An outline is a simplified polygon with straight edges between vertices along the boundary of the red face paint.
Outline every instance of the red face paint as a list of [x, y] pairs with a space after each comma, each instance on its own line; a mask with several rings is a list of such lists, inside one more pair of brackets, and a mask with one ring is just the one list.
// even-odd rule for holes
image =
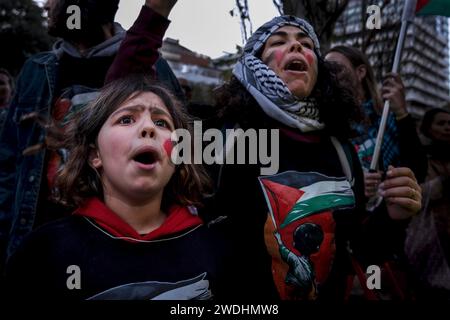
[[314, 57], [312, 53], [306, 52], [304, 53], [306, 54], [304, 54], [307, 61], [310, 66], [314, 64]]
[[166, 153], [169, 158], [171, 157], [171, 153], [173, 149], [174, 145], [174, 142], [170, 139], [168, 139], [163, 143], [163, 147]]
[[274, 54], [274, 58], [277, 65], [280, 65], [284, 55], [282, 50], [275, 50]]

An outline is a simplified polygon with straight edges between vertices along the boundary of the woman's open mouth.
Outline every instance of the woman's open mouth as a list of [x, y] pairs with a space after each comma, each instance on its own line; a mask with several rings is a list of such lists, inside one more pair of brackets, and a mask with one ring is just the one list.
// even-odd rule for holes
[[306, 72], [308, 67], [307, 68], [307, 64], [303, 61], [299, 59], [295, 59], [287, 63], [284, 69], [287, 71], [302, 72]]

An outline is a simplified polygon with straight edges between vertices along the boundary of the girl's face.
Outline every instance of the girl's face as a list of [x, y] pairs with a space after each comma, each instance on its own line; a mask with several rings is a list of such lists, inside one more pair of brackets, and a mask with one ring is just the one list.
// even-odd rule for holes
[[446, 142], [450, 143], [450, 114], [448, 114], [444, 112], [440, 112], [435, 115], [433, 120], [429, 131], [431, 136], [434, 139], [439, 141]]
[[318, 70], [317, 58], [314, 52], [314, 45], [312, 40], [299, 28], [292, 26], [285, 26], [280, 28], [272, 35], [268, 39], [265, 45], [260, 59], [281, 78], [293, 95], [299, 98], [304, 98], [310, 95], [316, 83]]
[[156, 195], [162, 195], [163, 189], [169, 181], [174, 172], [175, 168], [170, 159], [170, 150], [166, 147], [170, 143], [171, 133], [175, 129], [173, 120], [167, 108], [158, 96], [150, 92], [143, 92], [126, 101], [113, 112], [100, 129], [97, 140], [98, 149], [92, 151], [90, 159], [91, 163], [100, 173], [104, 189], [105, 196], [118, 198], [124, 201], [145, 201]]

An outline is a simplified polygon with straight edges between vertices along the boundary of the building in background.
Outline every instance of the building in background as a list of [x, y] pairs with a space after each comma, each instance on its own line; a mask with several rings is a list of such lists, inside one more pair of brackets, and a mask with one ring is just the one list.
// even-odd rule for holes
[[[409, 24], [400, 67], [400, 72], [406, 88], [406, 98], [410, 113], [417, 118], [421, 117], [426, 110], [433, 107], [439, 107], [450, 100], [449, 72], [448, 17], [428, 16], [426, 17], [416, 17], [413, 23]], [[381, 80], [382, 76], [391, 71], [400, 24], [404, 1], [384, 1], [350, 0], [348, 5], [336, 24], [333, 45], [341, 44], [354, 46], [366, 53], [375, 71], [378, 80]], [[381, 9], [381, 30], [369, 30], [364, 26], [369, 16], [366, 12], [366, 7], [371, 4], [379, 4]]]
[[236, 50], [238, 50], [234, 53], [225, 53], [221, 56], [213, 60], [213, 63], [217, 69], [221, 71], [223, 79], [226, 81], [230, 80], [230, 79], [232, 75], [232, 71], [235, 65], [242, 53], [243, 48], [239, 46], [236, 46]]
[[161, 53], [162, 57], [166, 59], [185, 90], [189, 87], [191, 91], [189, 94], [192, 100], [210, 103], [212, 102], [212, 96], [211, 92], [213, 88], [223, 83], [221, 70], [217, 69], [214, 65], [210, 57], [194, 52], [180, 45], [179, 40], [175, 40], [167, 37], [163, 42]]

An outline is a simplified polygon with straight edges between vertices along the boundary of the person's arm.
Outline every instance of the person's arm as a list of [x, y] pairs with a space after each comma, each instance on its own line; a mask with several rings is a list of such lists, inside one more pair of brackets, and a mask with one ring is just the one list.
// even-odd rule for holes
[[395, 115], [399, 138], [400, 164], [402, 166], [410, 168], [414, 173], [419, 183], [424, 181], [427, 173], [427, 159], [425, 151], [418, 136], [415, 126], [414, 121], [407, 111], [405, 93], [405, 88], [401, 78], [397, 73], [389, 73], [384, 80], [383, 83], [382, 93], [383, 99], [390, 101], [390, 108]]
[[154, 65], [160, 56], [158, 50], [162, 45], [162, 39], [170, 23], [167, 18], [171, 10], [177, 1], [175, 0], [146, 0], [145, 4], [142, 8], [138, 17], [133, 25], [127, 32], [113, 63], [109, 69], [104, 82], [107, 83], [126, 76], [130, 74], [139, 73], [147, 74], [151, 76], [155, 76]]
[[[6, 252], [12, 220], [12, 209], [16, 190], [17, 168], [17, 162], [20, 151], [18, 148], [17, 126], [19, 125], [14, 119], [17, 109], [19, 97], [23, 87], [26, 83], [26, 76], [19, 76], [17, 83], [15, 96], [9, 108], [5, 121], [3, 129], [0, 133], [0, 270], [2, 270], [6, 257]], [[25, 67], [22, 69], [22, 73]]]

